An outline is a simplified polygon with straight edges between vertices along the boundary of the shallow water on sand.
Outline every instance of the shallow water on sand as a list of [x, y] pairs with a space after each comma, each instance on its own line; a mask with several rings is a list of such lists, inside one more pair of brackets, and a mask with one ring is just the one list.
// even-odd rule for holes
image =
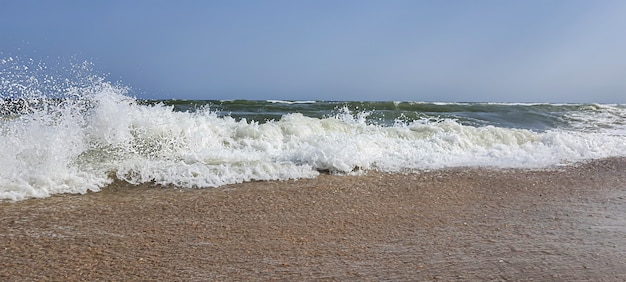
[[59, 278], [89, 280], [93, 279], [240, 280], [258, 279], [265, 280], [433, 280], [598, 280], [613, 281], [626, 279], [626, 239], [622, 222], [626, 215], [626, 161], [622, 159], [606, 159], [580, 165], [550, 170], [498, 170], [465, 168], [424, 172], [417, 174], [392, 174], [369, 172], [359, 176], [339, 176], [325, 175], [312, 179], [244, 183], [213, 189], [180, 189], [147, 185], [133, 186], [118, 181], [101, 192], [78, 196], [64, 195], [41, 199], [0, 203], [0, 249], [0, 278], [6, 281]]

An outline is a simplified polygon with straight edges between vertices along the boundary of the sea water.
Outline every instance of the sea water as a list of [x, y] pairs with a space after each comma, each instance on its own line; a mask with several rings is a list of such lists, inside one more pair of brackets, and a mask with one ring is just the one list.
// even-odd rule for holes
[[18, 62], [12, 58], [0, 60], [0, 199], [16, 200], [62, 193], [82, 193], [99, 190], [117, 179], [131, 184], [152, 183], [188, 188], [205, 188], [256, 180], [278, 180], [316, 177], [322, 171], [338, 174], [352, 174], [372, 170], [391, 172], [412, 172], [451, 167], [546, 168], [599, 158], [626, 156], [626, 105], [588, 104], [446, 103], [390, 101], [370, 102], [365, 101], [195, 100], [140, 100], [128, 95], [129, 88], [106, 80], [93, 74], [85, 64], [71, 67], [72, 73], [51, 74], [43, 65]]

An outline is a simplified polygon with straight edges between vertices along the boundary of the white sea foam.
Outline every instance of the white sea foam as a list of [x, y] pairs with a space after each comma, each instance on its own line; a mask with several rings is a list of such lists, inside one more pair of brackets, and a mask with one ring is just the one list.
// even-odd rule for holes
[[[314, 177], [322, 170], [338, 173], [350, 173], [357, 170], [395, 171], [463, 166], [473, 166], [539, 168], [588, 159], [626, 155], [626, 137], [613, 131], [609, 134], [601, 130], [550, 130], [541, 133], [520, 129], [466, 126], [450, 119], [398, 122], [391, 127], [366, 123], [367, 112], [352, 113], [346, 108], [335, 116], [321, 119], [307, 117], [297, 113], [284, 115], [280, 120], [264, 123], [221, 117], [210, 111], [178, 112], [165, 105], [140, 105], [135, 99], [125, 96], [125, 89], [100, 81], [89, 87], [73, 90], [80, 94], [80, 99], [71, 99], [59, 104], [33, 109], [31, 113], [0, 120], [0, 199], [20, 199], [47, 196], [58, 193], [81, 193], [98, 190], [117, 178], [132, 183], [172, 184], [181, 187], [211, 187], [254, 180], [290, 179]], [[581, 124], [590, 124], [584, 115], [579, 118]]]

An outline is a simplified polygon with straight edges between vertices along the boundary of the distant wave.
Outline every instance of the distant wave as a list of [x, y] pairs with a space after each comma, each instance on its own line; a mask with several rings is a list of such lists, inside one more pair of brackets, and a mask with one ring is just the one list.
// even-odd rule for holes
[[265, 100], [270, 103], [287, 104], [312, 104], [316, 103], [316, 101], [308, 100], [301, 101], [285, 100]]

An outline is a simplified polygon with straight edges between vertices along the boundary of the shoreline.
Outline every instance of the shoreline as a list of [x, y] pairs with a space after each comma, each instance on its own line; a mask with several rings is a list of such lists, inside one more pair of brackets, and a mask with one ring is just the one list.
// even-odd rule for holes
[[336, 176], [323, 174], [313, 179], [253, 182], [202, 189], [182, 189], [144, 184], [135, 187], [118, 181], [99, 192], [91, 192], [84, 195], [56, 195], [49, 198], [0, 203], [0, 279], [4, 281], [61, 279], [66, 280], [114, 279], [121, 280], [431, 280], [626, 280], [626, 240], [626, 158], [610, 158], [546, 170], [458, 168], [407, 174], [392, 174], [369, 171], [359, 176]]

